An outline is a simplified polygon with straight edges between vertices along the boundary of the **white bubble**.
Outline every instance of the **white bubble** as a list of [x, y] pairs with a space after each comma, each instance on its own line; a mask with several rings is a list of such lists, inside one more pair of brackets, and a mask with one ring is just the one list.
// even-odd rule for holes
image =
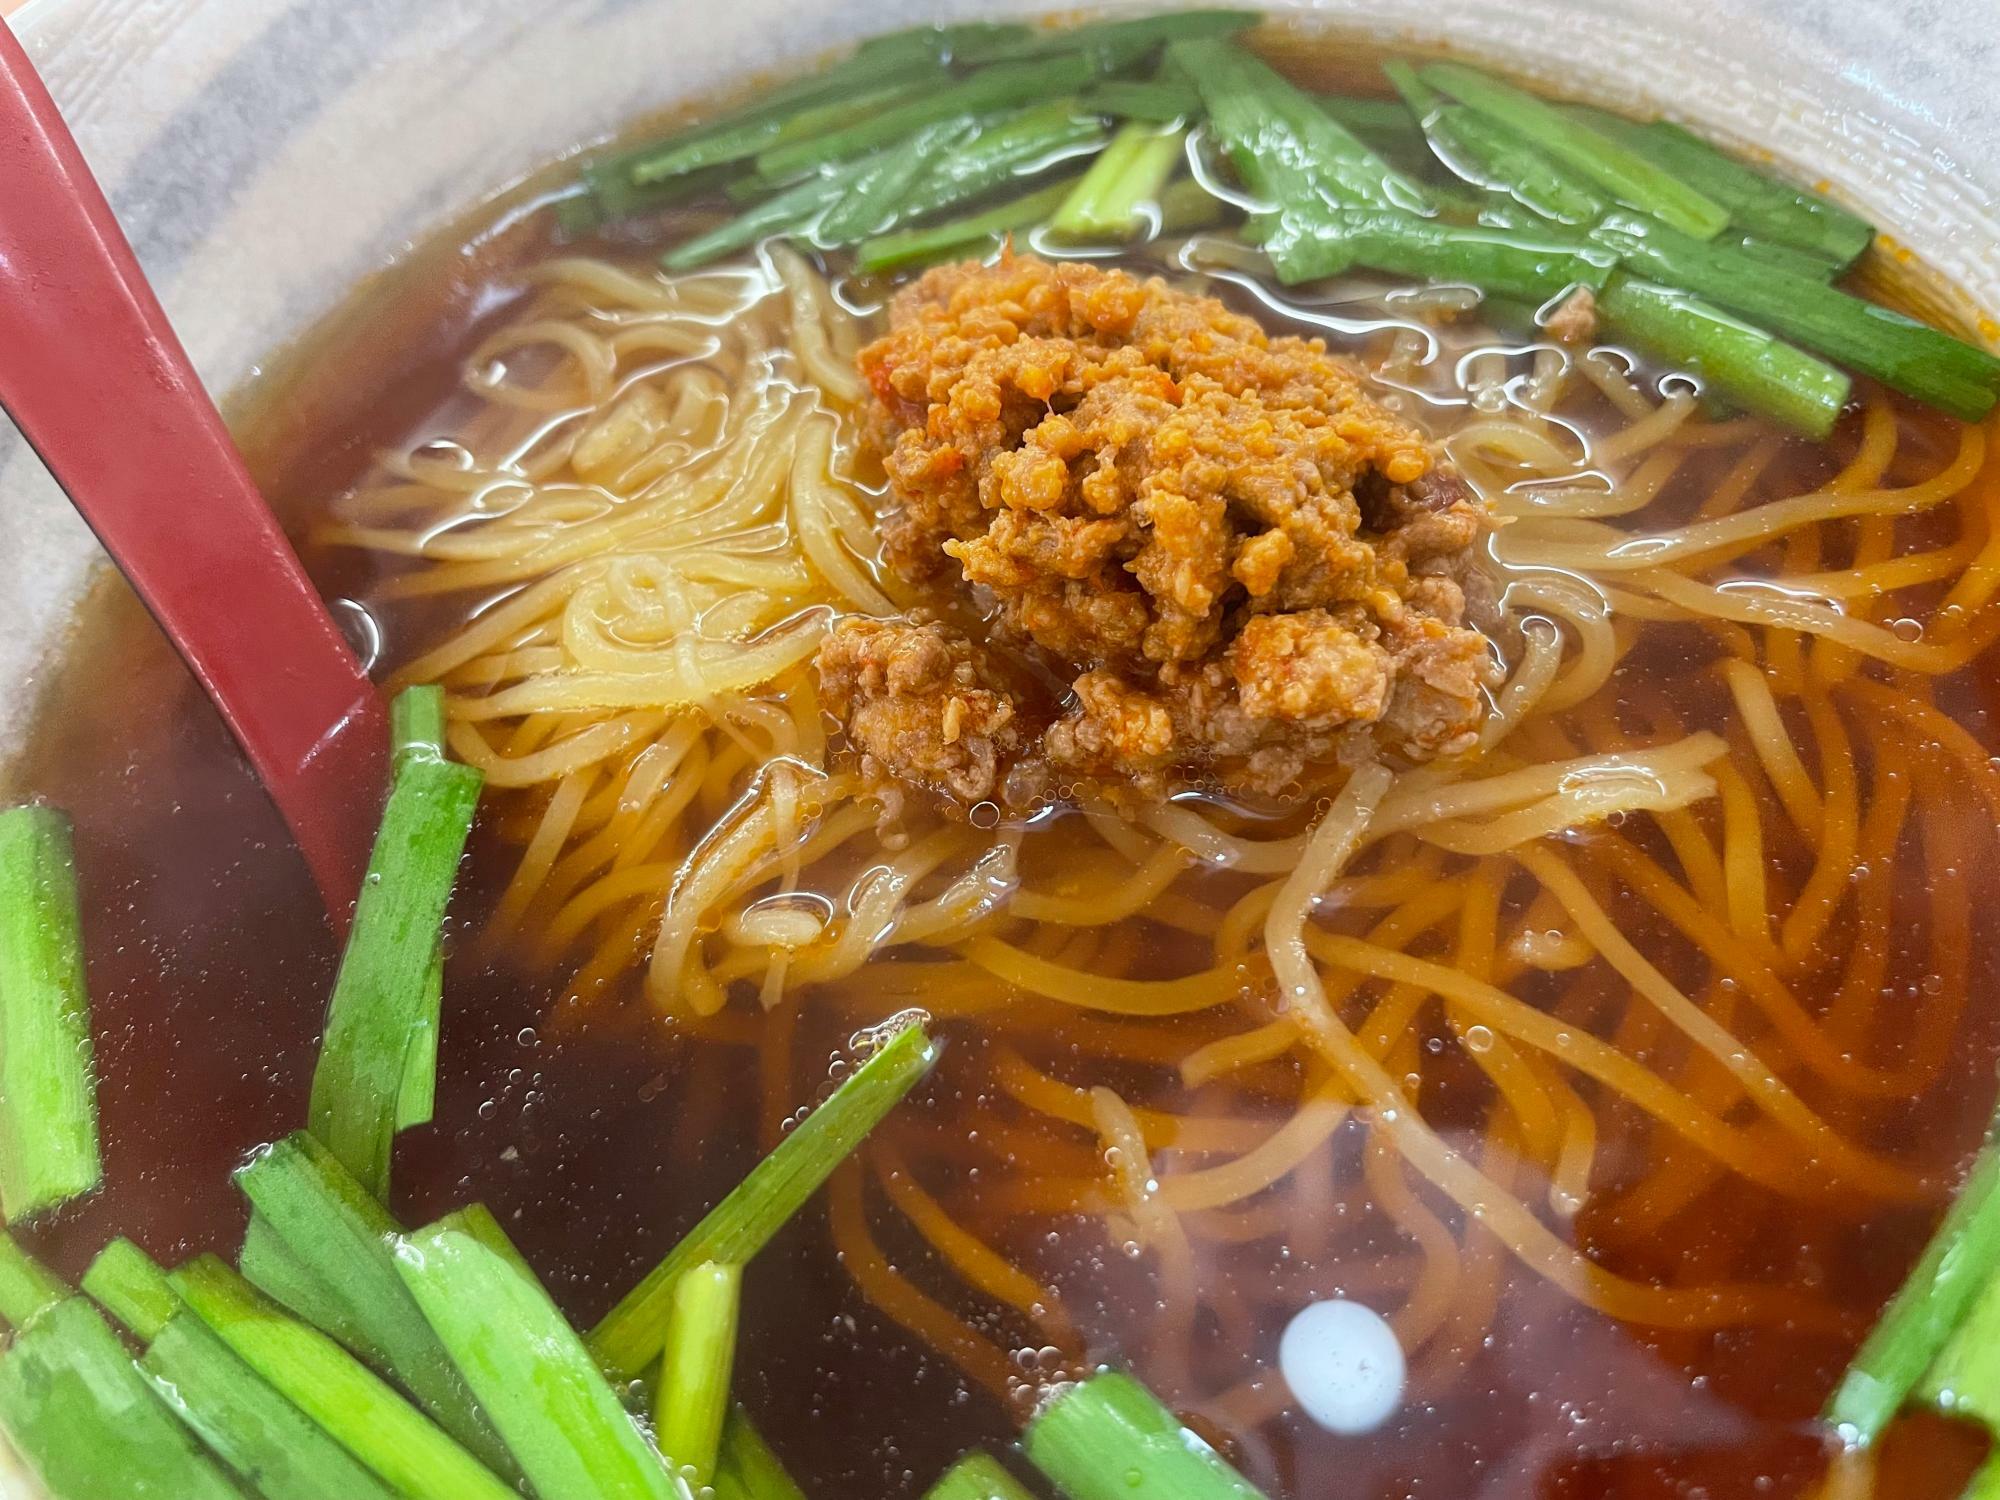
[[1401, 1400], [1406, 1378], [1405, 1356], [1395, 1333], [1379, 1314], [1359, 1303], [1337, 1298], [1310, 1304], [1294, 1316], [1283, 1333], [1279, 1349], [1279, 1369], [1299, 1405], [1319, 1426], [1340, 1435], [1361, 1435], [1376, 1429], [1395, 1411]]

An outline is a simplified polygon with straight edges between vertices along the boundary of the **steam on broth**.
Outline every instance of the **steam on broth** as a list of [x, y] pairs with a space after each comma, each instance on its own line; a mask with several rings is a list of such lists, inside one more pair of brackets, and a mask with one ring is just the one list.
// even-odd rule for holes
[[[1367, 269], [1382, 224], [1343, 227], [1357, 263], [1284, 283], [1286, 244], [1228, 207], [1168, 213], [1186, 179], [1258, 198], [1204, 79], [1160, 73], [1107, 112], [1158, 105], [1215, 116], [1162, 153], [1143, 234], [1079, 242], [1047, 228], [1084, 164], [1083, 107], [1034, 123], [1059, 143], [968, 201], [985, 216], [970, 239], [816, 244], [808, 233], [727, 244], [742, 208], [716, 180], [583, 213], [554, 176], [414, 259], [257, 394], [245, 431], [261, 483], [291, 514], [318, 579], [364, 620], [385, 686], [442, 685], [450, 754], [485, 773], [487, 791], [451, 926], [436, 1117], [399, 1144], [395, 1207], [416, 1224], [471, 1196], [489, 1204], [579, 1328], [597, 1318], [845, 1073], [856, 1036], [918, 1011], [944, 1046], [937, 1069], [748, 1272], [734, 1390], [809, 1495], [920, 1495], [965, 1451], [1006, 1446], [1060, 1385], [1107, 1364], [1132, 1371], [1264, 1494], [1956, 1494], [1983, 1452], [1968, 1429], [1913, 1415], [1862, 1456], [1839, 1454], [1816, 1415], [1947, 1204], [1991, 1111], [1995, 1012], [1985, 880], [2000, 792], [1981, 661], [1999, 626], [1989, 431], [1861, 376], [1818, 419], [1819, 376], [1756, 344], [1756, 369], [1787, 382], [1792, 418], [1650, 353], [1617, 280], [1525, 307], [1449, 276]], [[1110, 672], [1182, 728], [1189, 714], [1154, 650], [1067, 656], [953, 562], [922, 573], [882, 557], [881, 532], [913, 503], [890, 418], [936, 439], [957, 372], [892, 396], [876, 342], [981, 282], [895, 261], [1053, 262], [956, 309], [1073, 359], [1164, 367], [1147, 335], [1049, 334], [1040, 296], [1208, 297], [1273, 341], [1322, 340], [1368, 407], [1426, 455], [1384, 488], [1447, 475], [1482, 518], [1448, 556], [1400, 568], [1454, 600], [1410, 628], [1477, 631], [1484, 677], [1466, 733], [1419, 754], [1344, 708], [1276, 779], [1244, 775], [1249, 748], [1161, 754], [1130, 778], [1036, 749], [1078, 713], [1077, 675]], [[270, 815], [126, 601], [98, 600], [20, 782], [77, 812], [86, 890], [109, 1165], [105, 1191], [35, 1237], [65, 1271], [122, 1229], [161, 1254], [235, 1249], [242, 1218], [225, 1166], [296, 1124], [330, 956]], [[828, 699], [825, 654], [854, 618], [909, 621], [955, 643], [944, 748], [987, 733], [1002, 749], [965, 796], [908, 774]], [[1395, 155], [1436, 123], [1383, 94], [1327, 105], [1440, 202], [1465, 189], [1436, 159]], [[1329, 597], [1269, 606], [1239, 570], [1204, 623], [1224, 652], [1253, 619], [1317, 614], [1374, 643]], [[1377, 62], [1252, 36], [1298, 80], [1375, 78]], [[1357, 508], [1370, 547], [1393, 537], [1362, 461], [1329, 494]], [[68, 688], [128, 659], [144, 716]], [[216, 892], [156, 878], [197, 829]], [[167, 1149], [145, 1122], [178, 1105], [207, 1122]], [[1087, 400], [1058, 369], [1029, 431]], [[215, 984], [268, 997], [241, 1031]], [[1508, 235], [1497, 200], [1458, 230]], [[1065, 505], [1099, 472], [1070, 452]], [[1472, 141], [1471, 91], [1439, 106]], [[810, 169], [814, 134], [768, 137]]]

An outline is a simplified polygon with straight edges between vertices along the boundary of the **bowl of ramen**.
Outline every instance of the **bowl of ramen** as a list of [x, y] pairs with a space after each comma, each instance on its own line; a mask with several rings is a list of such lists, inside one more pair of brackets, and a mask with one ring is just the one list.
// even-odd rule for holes
[[2000, 1494], [2000, 1155], [1986, 1148], [2000, 1040], [1986, 872], [1997, 867], [2000, 474], [1990, 456], [2000, 262], [1977, 145], [2000, 139], [1947, 29], [1917, 38], [1865, 5], [1804, 36], [1776, 5], [1662, 17], [1554, 2], [1042, 15], [1029, 5], [833, 9], [804, 19], [751, 0], [689, 35], [667, 8], [441, 4], [420, 18], [251, 7], [124, 36], [132, 61], [92, 72], [121, 6], [31, 5], [24, 32], [83, 141], [314, 579], [397, 712], [368, 881], [333, 921], [220, 721], [21, 448], [4, 455], [16, 695], [0, 834], [0, 1425], [32, 1495], [702, 1497], [1950, 1496]]

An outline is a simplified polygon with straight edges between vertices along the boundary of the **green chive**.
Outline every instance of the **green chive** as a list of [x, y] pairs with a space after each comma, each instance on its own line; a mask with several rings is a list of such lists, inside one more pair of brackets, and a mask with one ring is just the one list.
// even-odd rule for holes
[[439, 1039], [442, 1021], [443, 956], [441, 949], [433, 955], [427, 970], [421, 1011], [413, 1020], [403, 1076], [396, 1095], [393, 1129], [398, 1133], [432, 1121], [435, 1107]]
[[1159, 197], [1160, 224], [1159, 229], [1163, 236], [1192, 233], [1222, 223], [1226, 210], [1225, 202], [1212, 194], [1197, 178], [1184, 177], [1168, 185]]
[[84, 1278], [83, 1288], [148, 1346], [138, 1366], [160, 1400], [235, 1473], [268, 1500], [393, 1500], [393, 1492], [324, 1431], [260, 1378], [184, 1306], [164, 1271], [131, 1242], [120, 1239], [104, 1248]]
[[698, 170], [747, 158], [780, 143], [805, 139], [857, 122], [936, 87], [942, 78], [925, 77], [919, 80], [905, 80], [810, 107], [789, 116], [766, 115], [731, 128], [703, 133], [695, 138], [659, 149], [630, 163], [630, 179], [640, 186], [652, 184]]
[[166, 1274], [138, 1245], [121, 1237], [104, 1246], [82, 1278], [82, 1289], [129, 1329], [143, 1343], [150, 1343], [183, 1307]]
[[[426, 980], [423, 1012], [413, 1027], [402, 1083], [398, 1090], [394, 1128], [398, 1132], [430, 1121], [434, 1111], [438, 1040], [441, 1023], [443, 964], [441, 948], [433, 954]], [[435, 686], [418, 686], [398, 694], [391, 704], [392, 763], [399, 765], [409, 755], [443, 759], [446, 754], [447, 718], [443, 690]]]
[[1228, 9], [1189, 9], [1126, 20], [1101, 21], [1070, 28], [1045, 29], [1012, 46], [993, 49], [994, 58], [1057, 57], [1074, 51], [1083, 51], [1102, 72], [1115, 72], [1134, 65], [1163, 43], [1228, 35], [1254, 26], [1262, 17], [1255, 11]]
[[1339, 274], [1354, 265], [1435, 282], [1462, 282], [1499, 295], [1542, 301], [1576, 285], [1602, 288], [1615, 265], [1615, 257], [1552, 226], [1540, 231], [1514, 231], [1452, 224], [1384, 211], [1325, 211], [1315, 215], [1286, 215], [1265, 247], [1282, 282], [1288, 284]]
[[1945, 1415], [1976, 1420], [1991, 1433], [2000, 1433], [2000, 1277], [1991, 1274], [1913, 1391], [1914, 1396]]
[[1665, 121], [1643, 124], [1601, 111], [1573, 105], [1568, 113], [1648, 157], [1729, 210], [1733, 222], [1749, 234], [1814, 254], [1844, 269], [1868, 249], [1874, 240], [1874, 227], [1859, 216], [1817, 194], [1782, 181], [1731, 156], [1678, 125]]
[[1379, 98], [1321, 94], [1313, 96], [1321, 110], [1343, 127], [1387, 158], [1421, 160], [1427, 152], [1427, 142], [1417, 121], [1399, 100]]
[[1328, 206], [1358, 206], [1426, 213], [1434, 211], [1435, 203], [1426, 187], [1398, 171], [1325, 112], [1318, 103], [1253, 56], [1223, 41], [1179, 42], [1169, 52], [1178, 67], [1198, 84], [1216, 136], [1247, 187], [1276, 210], [1309, 213]]
[[615, 1378], [632, 1378], [646, 1369], [664, 1348], [675, 1289], [683, 1272], [706, 1261], [744, 1265], [813, 1194], [877, 1123], [926, 1075], [938, 1054], [921, 1026], [911, 1025], [899, 1032], [856, 1069], [825, 1102], [785, 1137], [591, 1332], [588, 1342], [601, 1365]]
[[[515, 1474], [509, 1452], [459, 1375], [451, 1355], [418, 1306], [397, 1267], [393, 1245], [400, 1228], [381, 1205], [311, 1134], [299, 1131], [256, 1153], [236, 1174], [236, 1182], [255, 1209], [256, 1217], [282, 1242], [292, 1262], [316, 1287], [307, 1294], [315, 1311], [330, 1307], [330, 1315], [311, 1320], [409, 1390], [451, 1436], [508, 1478]], [[267, 1262], [250, 1257], [246, 1244], [245, 1271], [256, 1282]]]
[[1811, 277], [1795, 275], [1756, 260], [1726, 246], [1703, 243], [1659, 222], [1630, 214], [1612, 213], [1592, 233], [1593, 238], [1619, 255], [1631, 270], [1647, 279], [1686, 290], [1776, 334], [1967, 421], [1979, 420], [1991, 409], [2000, 386], [2000, 363], [1990, 354], [1890, 310], [1834, 289]]
[[519, 1500], [519, 1492], [483, 1466], [459, 1444], [327, 1336], [285, 1315], [221, 1261], [206, 1255], [169, 1274], [180, 1297], [225, 1344], [271, 1386], [335, 1438], [407, 1500]]
[[724, 1428], [721, 1452], [712, 1486], [718, 1500], [805, 1500], [804, 1495], [760, 1435], [741, 1405], [733, 1407]]
[[741, 1297], [742, 1268], [737, 1265], [704, 1262], [683, 1273], [676, 1284], [656, 1394], [655, 1427], [659, 1445], [697, 1488], [709, 1482], [715, 1471], [729, 1399]]
[[330, 1434], [268, 1384], [191, 1312], [174, 1317], [160, 1330], [138, 1364], [159, 1399], [228, 1466], [267, 1500], [393, 1500], [395, 1493]]
[[1173, 1496], [1177, 1500], [1265, 1500], [1261, 1493], [1180, 1422], [1150, 1391], [1129, 1375], [1107, 1370], [1060, 1392], [1029, 1425], [1023, 1445], [1030, 1460], [1072, 1500], [1128, 1500], [1135, 1495]]
[[21, 806], [0, 811], [0, 1214], [13, 1223], [95, 1188], [102, 1176], [79, 900], [70, 821], [62, 812], [43, 806]]
[[1050, 220], [1051, 232], [1068, 239], [1124, 242], [1142, 226], [1146, 207], [1154, 203], [1184, 157], [1185, 130], [1133, 123], [1123, 126]]
[[961, 1459], [926, 1492], [924, 1500], [1033, 1500], [1030, 1491], [996, 1460], [984, 1452], [974, 1452]]
[[920, 180], [939, 156], [953, 151], [976, 132], [977, 121], [962, 116], [916, 130], [907, 141], [881, 152], [853, 181], [841, 198], [829, 207], [812, 232], [816, 242], [827, 249], [851, 244], [894, 223]]
[[1462, 104], [1452, 102], [1430, 87], [1407, 62], [1385, 62], [1383, 70], [1417, 119], [1435, 155], [1459, 177], [1488, 190], [1504, 192], [1541, 217], [1563, 224], [1582, 225], [1593, 222], [1611, 206], [1589, 183], [1498, 122]]
[[24, 1250], [12, 1236], [0, 1230], [0, 1323], [19, 1329], [25, 1329], [45, 1312], [71, 1295], [71, 1289]]
[[[478, 770], [444, 759], [434, 746], [415, 738], [397, 748], [390, 793], [331, 1000], [326, 1031], [311, 1089], [310, 1127], [367, 1190], [379, 1198], [386, 1194], [392, 1141], [415, 1033], [428, 1013], [432, 968], [446, 909], [483, 780]], [[430, 711], [407, 707], [402, 722], [428, 725]]]
[[1818, 440], [1825, 440], [1849, 400], [1852, 382], [1842, 371], [1687, 294], [1616, 275], [1598, 297], [1597, 308], [1606, 328], [1670, 367], [1699, 375], [1715, 392], [1744, 408]]
[[1028, 108], [980, 131], [970, 142], [940, 159], [914, 189], [903, 211], [904, 221], [916, 221], [1074, 157], [1097, 151], [1109, 138], [1098, 118], [1078, 115], [1075, 100], [1058, 100]]
[[88, 1299], [72, 1296], [48, 1308], [17, 1336], [0, 1361], [0, 1427], [39, 1477], [51, 1500], [108, 1500], [112, 1497], [153, 1497], [157, 1500], [241, 1500], [241, 1493], [155, 1395], [120, 1341]]
[[1063, 203], [1082, 178], [1077, 175], [975, 214], [931, 226], [903, 230], [864, 241], [855, 251], [855, 268], [865, 274], [877, 274], [985, 252], [1001, 236], [1041, 225]]
[[670, 1500], [680, 1491], [661, 1458], [645, 1441], [581, 1342], [541, 1288], [512, 1261], [464, 1230], [437, 1226], [402, 1237], [398, 1244], [395, 1267], [542, 1500]]
[[1087, 87], [1081, 97], [1086, 108], [1114, 117], [1158, 124], [1171, 124], [1188, 120], [1201, 111], [1200, 93], [1191, 82], [1176, 78], [1160, 78], [1152, 80], [1103, 80]]
[[988, 67], [901, 106], [814, 139], [798, 141], [766, 151], [755, 158], [760, 173], [780, 177], [861, 156], [883, 146], [904, 141], [914, 132], [945, 119], [994, 113], [1077, 88], [1089, 80], [1095, 71], [1087, 59], [1079, 55]]
[[468, 1235], [502, 1257], [521, 1275], [541, 1286], [539, 1279], [525, 1258], [507, 1235], [497, 1219], [484, 1204], [475, 1202], [452, 1211], [440, 1218], [432, 1227], [438, 1229], [451, 1229]]
[[330, 1335], [367, 1363], [379, 1369], [390, 1369], [390, 1359], [353, 1318], [349, 1303], [294, 1254], [281, 1235], [253, 1209], [238, 1258], [240, 1269], [247, 1280], [304, 1322]]
[[[1031, 35], [1025, 26], [980, 24], [954, 27], [919, 27], [869, 40], [843, 61], [767, 92], [747, 106], [673, 132], [585, 168], [582, 175], [595, 209], [593, 217], [614, 221], [668, 202], [679, 201], [718, 185], [717, 172], [733, 173], [732, 163], [776, 143], [825, 133], [837, 119], [852, 120], [859, 102], [904, 90], [914, 94], [943, 82], [942, 68], [953, 59], [973, 60], [981, 48], [1012, 44]], [[693, 163], [705, 160], [715, 164], [699, 168]]]
[[1726, 240], [1728, 247], [1741, 255], [1795, 275], [1804, 276], [1823, 283], [1831, 283], [1842, 275], [1843, 267], [1814, 252], [1777, 241], [1745, 236]]
[[1978, 1158], [1936, 1233], [1850, 1364], [1824, 1410], [1823, 1417], [1850, 1441], [1870, 1443], [1880, 1436], [1963, 1321], [1974, 1300], [2000, 1276], [2000, 1147], [1990, 1144]]
[[672, 272], [692, 269], [771, 235], [796, 233], [810, 225], [828, 207], [839, 200], [869, 161], [847, 163], [825, 174], [814, 175], [716, 227], [681, 243], [662, 257], [662, 264]]
[[853, 58], [860, 63], [900, 58], [923, 60], [939, 64], [957, 63], [972, 64], [986, 60], [992, 54], [1007, 51], [1032, 39], [1037, 33], [1027, 25], [1016, 23], [974, 22], [950, 24], [923, 24], [872, 37], [859, 44]]
[[1420, 70], [1422, 79], [1519, 135], [1529, 143], [1583, 175], [1628, 206], [1650, 214], [1698, 239], [1713, 238], [1730, 222], [1727, 210], [1678, 178], [1617, 141], [1534, 95], [1462, 64], [1435, 63]]

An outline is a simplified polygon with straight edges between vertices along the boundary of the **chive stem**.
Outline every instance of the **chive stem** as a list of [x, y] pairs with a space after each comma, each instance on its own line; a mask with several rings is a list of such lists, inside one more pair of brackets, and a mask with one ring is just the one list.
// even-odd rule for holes
[[285, 1315], [220, 1260], [205, 1255], [169, 1274], [172, 1284], [189, 1308], [246, 1364], [408, 1500], [520, 1500], [515, 1488], [496, 1476], [429, 1419], [324, 1334]]
[[1286, 216], [1265, 246], [1281, 281], [1287, 284], [1338, 274], [1355, 265], [1435, 282], [1464, 282], [1487, 292], [1541, 302], [1575, 285], [1603, 288], [1616, 262], [1613, 254], [1551, 226], [1541, 230], [1503, 230], [1377, 210], [1331, 211]]
[[2000, 384], [2000, 360], [1940, 331], [1833, 288], [1812, 277], [1792, 274], [1725, 246], [1702, 243], [1661, 222], [1626, 213], [1612, 213], [1592, 233], [1593, 238], [1616, 253], [1637, 276], [1686, 290], [1805, 348], [1968, 421], [1980, 420], [1992, 407]]
[[128, 1239], [118, 1238], [101, 1249], [82, 1279], [82, 1289], [135, 1334], [140, 1342], [148, 1345], [183, 1307], [165, 1272], [142, 1250]]
[[1327, 94], [1316, 94], [1315, 101], [1323, 112], [1387, 159], [1397, 163], [1424, 158], [1427, 142], [1417, 120], [1401, 101], [1394, 99]]
[[393, 1500], [393, 1492], [332, 1437], [275, 1390], [216, 1337], [180, 1299], [165, 1272], [131, 1241], [119, 1239], [104, 1247], [83, 1279], [83, 1288], [147, 1346], [138, 1367], [156, 1395], [219, 1459], [267, 1500]]
[[464, 1228], [436, 1225], [398, 1239], [395, 1268], [541, 1500], [671, 1500], [679, 1492], [662, 1459], [645, 1441], [578, 1337], [533, 1277], [523, 1274], [517, 1254], [503, 1254]]
[[1990, 1267], [1986, 1281], [1913, 1391], [1915, 1397], [1945, 1415], [1976, 1420], [1991, 1434], [2000, 1434], [2000, 1273]]
[[1127, 1500], [1134, 1494], [1172, 1496], [1179, 1500], [1264, 1500], [1263, 1496], [1131, 1375], [1106, 1370], [1061, 1391], [1030, 1424], [1022, 1444], [1029, 1458], [1070, 1500]]
[[1584, 225], [1596, 221], [1611, 205], [1590, 183], [1496, 121], [1442, 95], [1404, 61], [1387, 62], [1382, 69], [1416, 118], [1434, 155], [1461, 178], [1479, 187], [1507, 194], [1540, 217], [1563, 224]]
[[1654, 216], [1697, 239], [1712, 239], [1730, 222], [1727, 210], [1670, 172], [1574, 116], [1524, 90], [1459, 63], [1434, 63], [1420, 70], [1422, 80], [1511, 131], [1552, 158], [1579, 173], [1628, 206]]
[[741, 1298], [742, 1268], [737, 1265], [705, 1261], [683, 1273], [676, 1285], [657, 1389], [655, 1428], [659, 1445], [695, 1488], [709, 1483], [715, 1471], [727, 1412]]
[[1031, 1492], [994, 1458], [983, 1452], [973, 1452], [960, 1459], [926, 1492], [924, 1500], [1033, 1500]]
[[71, 1295], [70, 1288], [19, 1245], [16, 1238], [0, 1230], [0, 1322], [17, 1330], [24, 1329], [49, 1309]]
[[1828, 436], [1851, 395], [1852, 382], [1844, 372], [1685, 293], [1620, 276], [1614, 276], [1598, 298], [1596, 307], [1606, 328], [1667, 365], [1699, 375], [1714, 391], [1744, 408], [1820, 441]]
[[721, 224], [678, 245], [662, 257], [662, 264], [670, 271], [690, 270], [770, 235], [795, 233], [807, 226], [842, 195], [865, 163], [850, 163], [827, 173], [811, 176]]
[[980, 131], [967, 143], [938, 160], [913, 190], [901, 216], [905, 222], [917, 222], [935, 213], [964, 204], [995, 188], [1019, 189], [1024, 179], [1079, 156], [1096, 152], [1109, 140], [1102, 122], [1093, 115], [1080, 114], [1075, 99], [1060, 99], [1024, 109]]
[[411, 732], [398, 743], [391, 788], [331, 1000], [326, 1030], [311, 1089], [310, 1128], [368, 1191], [381, 1198], [387, 1191], [391, 1149], [399, 1112], [407, 1117], [409, 1054], [429, 1010], [434, 959], [447, 906], [483, 780], [476, 769], [447, 760], [427, 747], [423, 732], [435, 726], [423, 695], [396, 719]]
[[1197, 179], [1191, 176], [1181, 178], [1169, 184], [1159, 195], [1159, 230], [1162, 236], [1186, 234], [1222, 223], [1226, 209], [1224, 201], [1213, 194]]
[[732, 1408], [723, 1430], [722, 1447], [712, 1485], [718, 1500], [806, 1500], [802, 1492], [739, 1404]]
[[614, 1378], [632, 1378], [646, 1369], [664, 1348], [675, 1288], [683, 1272], [706, 1261], [745, 1265], [814, 1193], [878, 1122], [926, 1075], [938, 1055], [921, 1025], [911, 1024], [886, 1041], [772, 1151], [591, 1331], [588, 1342], [599, 1361]]
[[1112, 73], [1137, 64], [1162, 43], [1223, 36], [1254, 26], [1262, 17], [1250, 10], [1192, 8], [1130, 19], [1098, 21], [1075, 27], [1037, 30], [1028, 39], [994, 50], [995, 58], [1047, 58], [1075, 52], [1084, 53], [1101, 72]]
[[393, 760], [399, 762], [407, 755], [426, 755], [433, 759], [443, 759], [446, 753], [447, 715], [444, 691], [437, 685], [417, 685], [398, 693], [391, 702], [390, 727]]
[[[312, 1134], [296, 1132], [256, 1153], [236, 1174], [236, 1183], [286, 1253], [277, 1286], [265, 1288], [406, 1388], [454, 1439], [509, 1479], [515, 1475], [512, 1457], [455, 1368], [454, 1360], [417, 1304], [397, 1266], [392, 1242], [400, 1229], [386, 1210]], [[247, 1276], [262, 1288], [269, 1261], [246, 1241], [243, 1263]], [[307, 1279], [303, 1308], [284, 1294], [302, 1275]]]
[[157, 1397], [231, 1469], [267, 1500], [393, 1500], [395, 1492], [329, 1433], [266, 1382], [190, 1311], [172, 1318], [156, 1333], [138, 1366]]
[[298, 1318], [330, 1335], [362, 1360], [380, 1370], [392, 1368], [390, 1359], [357, 1322], [348, 1302], [293, 1252], [278, 1231], [253, 1208], [238, 1257], [241, 1272], [252, 1284]]
[[1089, 109], [1123, 119], [1164, 125], [1185, 122], [1199, 112], [1201, 105], [1200, 92], [1189, 82], [1176, 78], [1165, 77], [1152, 80], [1105, 80], [1092, 84], [1083, 91], [1082, 102]]
[[838, 129], [905, 102], [935, 86], [941, 78], [928, 75], [920, 79], [904, 80], [803, 108], [794, 114], [767, 113], [728, 128], [698, 133], [688, 140], [670, 144], [634, 159], [627, 168], [632, 182], [643, 187], [706, 168], [736, 162], [787, 141], [809, 139], [827, 131]]
[[1311, 213], [1329, 206], [1371, 207], [1417, 213], [1433, 213], [1436, 204], [1426, 187], [1395, 169], [1306, 95], [1260, 60], [1224, 41], [1177, 42], [1168, 55], [1198, 85], [1215, 135], [1247, 187], [1277, 212]]
[[1130, 238], [1142, 224], [1146, 208], [1154, 203], [1184, 157], [1185, 131], [1178, 127], [1165, 128], [1131, 122], [1121, 128], [1049, 221], [1052, 233], [1068, 239], [1122, 242]]
[[70, 820], [54, 808], [32, 805], [0, 810], [0, 1214], [11, 1224], [93, 1189], [102, 1177], [79, 897]]
[[906, 141], [884, 150], [857, 174], [847, 191], [829, 207], [813, 231], [815, 241], [827, 249], [847, 245], [885, 229], [898, 218], [917, 184], [939, 156], [957, 149], [977, 132], [977, 122], [969, 117], [955, 117], [918, 129]]
[[1816, 193], [1798, 187], [1732, 157], [1681, 126], [1664, 120], [1643, 124], [1600, 110], [1572, 105], [1569, 114], [1654, 161], [1729, 210], [1733, 222], [1746, 233], [1821, 257], [1843, 270], [1871, 247], [1875, 229], [1868, 221]]
[[841, 129], [769, 149], [755, 158], [758, 171], [776, 179], [860, 157], [885, 146], [900, 143], [916, 132], [944, 120], [996, 113], [1083, 86], [1097, 70], [1079, 53], [1039, 61], [1006, 63], [988, 67], [910, 102]]
[[141, 1494], [183, 1500], [242, 1500], [240, 1491], [158, 1399], [116, 1334], [88, 1299], [71, 1296], [51, 1306], [19, 1333], [0, 1359], [0, 1425], [52, 1500], [94, 1500]]
[[980, 253], [999, 237], [1044, 223], [1062, 204], [1082, 178], [1070, 177], [971, 215], [933, 225], [878, 236], [862, 243], [855, 252], [856, 269], [865, 274], [878, 274], [949, 258]]
[[1958, 1327], [1981, 1290], [2000, 1275], [2000, 1146], [1987, 1145], [1926, 1248], [1852, 1361], [1822, 1414], [1849, 1442], [1871, 1443], [1880, 1436]]

